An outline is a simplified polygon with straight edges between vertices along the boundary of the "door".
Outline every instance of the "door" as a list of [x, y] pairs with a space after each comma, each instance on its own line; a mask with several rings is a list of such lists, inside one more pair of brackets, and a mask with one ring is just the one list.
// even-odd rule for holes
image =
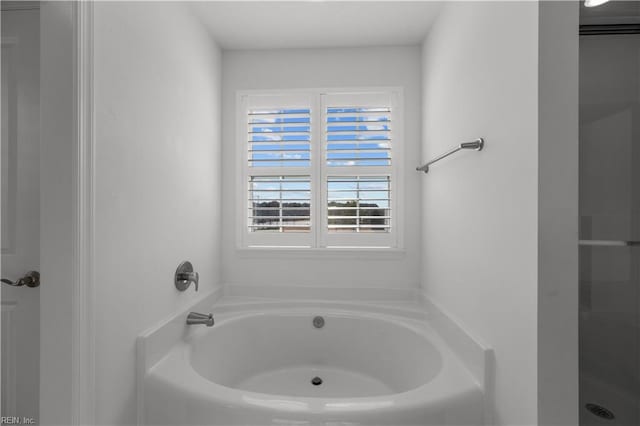
[[638, 426], [640, 422], [640, 34], [603, 34], [583, 35], [580, 41], [580, 332], [580, 412], [581, 426], [591, 426], [605, 424], [615, 426]]
[[[40, 97], [39, 89], [40, 77], [40, 30], [39, 9], [35, 3], [22, 4], [2, 2], [2, 124], [0, 177], [1, 185], [1, 277], [13, 283], [30, 271], [38, 271], [40, 252], [40, 140], [39, 119]], [[37, 423], [39, 407], [39, 350], [40, 342], [39, 323], [40, 319], [39, 310], [40, 303], [39, 288], [25, 285], [17, 287], [1, 283], [1, 331], [2, 335], [1, 362], [1, 416], [19, 416], [22, 423]]]

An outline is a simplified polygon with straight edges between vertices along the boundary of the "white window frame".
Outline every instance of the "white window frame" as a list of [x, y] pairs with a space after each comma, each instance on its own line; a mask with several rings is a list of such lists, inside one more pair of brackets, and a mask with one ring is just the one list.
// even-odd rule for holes
[[[245, 90], [236, 92], [236, 181], [234, 194], [236, 198], [237, 244], [239, 249], [306, 249], [327, 251], [334, 250], [377, 250], [402, 249], [403, 245], [404, 187], [402, 168], [404, 164], [404, 99], [402, 88], [396, 87], [266, 90]], [[392, 108], [391, 166], [326, 166], [326, 106], [378, 106], [387, 104]], [[311, 107], [311, 167], [272, 167], [257, 169], [249, 166], [247, 143], [247, 111], [251, 108], [272, 108], [277, 106], [286, 107]], [[327, 225], [327, 177], [332, 176], [381, 176], [390, 175], [390, 233], [329, 233]], [[249, 232], [249, 214], [248, 188], [249, 176], [289, 176], [310, 175], [311, 185], [310, 233], [261, 233]]]

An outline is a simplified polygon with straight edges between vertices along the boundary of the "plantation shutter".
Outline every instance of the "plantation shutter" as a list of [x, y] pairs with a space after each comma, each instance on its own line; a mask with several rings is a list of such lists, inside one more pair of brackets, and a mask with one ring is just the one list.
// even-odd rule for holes
[[239, 142], [238, 149], [241, 154], [243, 194], [239, 202], [242, 206], [242, 247], [351, 247], [358, 248], [399, 247], [398, 201], [401, 176], [398, 172], [401, 157], [402, 135], [401, 91], [387, 90], [325, 92], [317, 90], [243, 94], [239, 96], [238, 125]]
[[389, 92], [381, 93], [350, 93], [326, 94], [322, 95], [323, 155], [323, 244], [327, 246], [388, 246], [393, 244], [394, 210], [394, 145], [395, 141], [394, 124], [394, 98]]
[[251, 96], [245, 99], [244, 108], [246, 141], [245, 145], [246, 193], [246, 226], [249, 244], [273, 245], [311, 246], [313, 241], [311, 225], [312, 217], [311, 171], [312, 151], [312, 100], [308, 94], [288, 95]]

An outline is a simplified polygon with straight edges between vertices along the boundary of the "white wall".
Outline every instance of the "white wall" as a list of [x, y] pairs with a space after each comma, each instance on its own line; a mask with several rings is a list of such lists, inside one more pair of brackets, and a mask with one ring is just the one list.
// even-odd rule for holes
[[[187, 5], [161, 2], [97, 2], [95, 6], [95, 174], [96, 382], [97, 423], [102, 424], [136, 424], [135, 389], [135, 340], [139, 333], [195, 301], [219, 284], [220, 172], [220, 50], [205, 30], [190, 13]], [[176, 291], [173, 282], [174, 270], [182, 260], [191, 260], [200, 275], [200, 292], [195, 294], [193, 286], [183, 293]]]
[[[348, 286], [405, 288], [418, 286], [420, 253], [420, 196], [419, 189], [420, 175], [414, 171], [420, 152], [419, 139], [421, 130], [420, 117], [420, 46], [395, 47], [314, 49], [293, 49], [254, 51], [224, 51], [223, 56], [223, 209], [223, 282], [246, 285], [303, 285], [344, 287]], [[235, 210], [237, 193], [234, 186], [238, 161], [236, 157], [236, 94], [237, 90], [266, 89], [370, 87], [375, 86], [399, 86], [404, 88], [405, 114], [405, 196], [406, 202], [405, 229], [405, 254], [372, 257], [365, 254], [324, 256], [312, 255], [303, 257], [279, 254], [263, 256], [237, 250], [236, 231], [240, 215]]]
[[425, 294], [467, 329], [495, 349], [495, 371], [496, 425], [534, 425], [537, 420], [537, 390], [538, 204], [538, 2], [453, 2], [446, 4], [423, 46], [423, 117], [424, 121], [423, 158], [427, 159], [463, 141], [484, 136], [487, 148], [481, 152], [464, 152], [433, 166], [428, 175], [422, 178], [423, 234], [422, 278]]

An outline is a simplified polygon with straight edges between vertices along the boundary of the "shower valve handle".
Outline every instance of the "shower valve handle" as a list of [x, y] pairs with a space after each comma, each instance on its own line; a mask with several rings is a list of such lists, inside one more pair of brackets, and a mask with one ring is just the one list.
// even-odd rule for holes
[[198, 291], [199, 285], [199, 273], [194, 272], [192, 264], [188, 261], [185, 261], [180, 264], [176, 270], [174, 277], [174, 283], [176, 288], [180, 291], [185, 291], [189, 286], [193, 282], [195, 286], [195, 290]]

